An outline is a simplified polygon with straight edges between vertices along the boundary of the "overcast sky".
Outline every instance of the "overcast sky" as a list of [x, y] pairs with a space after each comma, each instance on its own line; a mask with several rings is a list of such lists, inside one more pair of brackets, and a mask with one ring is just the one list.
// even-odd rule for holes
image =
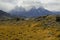
[[25, 8], [30, 8], [31, 6], [35, 6], [37, 8], [41, 6], [42, 6], [46, 9], [50, 10], [51, 11], [60, 11], [60, 0], [0, 0], [0, 10], [3, 10], [8, 12], [15, 8], [16, 6], [20, 7], [21, 6]]

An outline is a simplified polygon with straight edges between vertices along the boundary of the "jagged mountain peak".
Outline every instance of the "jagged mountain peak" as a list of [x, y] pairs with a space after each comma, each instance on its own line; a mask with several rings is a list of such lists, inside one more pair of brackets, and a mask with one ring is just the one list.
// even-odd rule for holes
[[[32, 17], [36, 17], [45, 15], [49, 15], [53, 13], [52, 12], [47, 10], [42, 7], [36, 9], [34, 6], [32, 9], [31, 7], [31, 9], [27, 11], [23, 8], [20, 8], [16, 9], [16, 8], [9, 12], [13, 15], [19, 17], [19, 16]], [[17, 10], [18, 10], [18, 11], [17, 12]]]

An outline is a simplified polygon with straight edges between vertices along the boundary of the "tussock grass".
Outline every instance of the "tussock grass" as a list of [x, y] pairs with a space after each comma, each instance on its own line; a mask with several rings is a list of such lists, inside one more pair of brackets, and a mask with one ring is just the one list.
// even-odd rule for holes
[[46, 18], [44, 18], [42, 17], [43, 20], [40, 19], [42, 18], [37, 18], [41, 21], [39, 21], [35, 19], [31, 20], [33, 19], [27, 20], [22, 20], [16, 21], [16, 19], [12, 20], [2, 21], [0, 21], [0, 40], [60, 40], [60, 24], [56, 22], [56, 17], [54, 16], [46, 16]]

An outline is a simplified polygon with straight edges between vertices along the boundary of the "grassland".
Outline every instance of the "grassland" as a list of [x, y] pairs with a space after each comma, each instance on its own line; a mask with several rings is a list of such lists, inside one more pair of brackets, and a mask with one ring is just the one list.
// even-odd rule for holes
[[0, 40], [60, 40], [60, 25], [57, 21], [56, 23], [56, 17], [54, 16], [45, 16], [47, 17], [42, 17], [34, 18], [27, 20], [21, 20], [17, 21], [16, 19], [9, 20], [5, 21], [7, 20], [3, 21], [0, 21]]

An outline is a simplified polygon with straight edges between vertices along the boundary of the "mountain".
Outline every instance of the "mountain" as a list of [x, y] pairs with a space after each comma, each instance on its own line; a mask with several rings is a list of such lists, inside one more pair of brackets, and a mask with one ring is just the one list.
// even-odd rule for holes
[[47, 15], [51, 15], [52, 13], [52, 12], [47, 10], [43, 8], [42, 7], [37, 9], [34, 7], [30, 10], [27, 11], [23, 8], [21, 7], [17, 7], [19, 8], [16, 8], [9, 12], [10, 13], [12, 14], [10, 15], [17, 17], [22, 17], [20, 16], [25, 17], [37, 17]]
[[25, 14], [24, 15], [28, 17], [36, 17], [48, 15], [52, 14], [53, 13], [43, 8], [39, 8], [37, 9], [33, 8], [30, 10]]
[[4, 20], [12, 18], [11, 17], [11, 15], [10, 14], [5, 12], [1, 10], [0, 11], [0, 20]]
[[20, 7], [16, 7], [16, 8], [10, 11], [9, 13], [14, 17], [23, 17], [22, 13], [23, 14], [26, 13], [25, 9], [21, 7], [19, 8]]
[[54, 11], [52, 12], [56, 15], [60, 15], [60, 11]]

